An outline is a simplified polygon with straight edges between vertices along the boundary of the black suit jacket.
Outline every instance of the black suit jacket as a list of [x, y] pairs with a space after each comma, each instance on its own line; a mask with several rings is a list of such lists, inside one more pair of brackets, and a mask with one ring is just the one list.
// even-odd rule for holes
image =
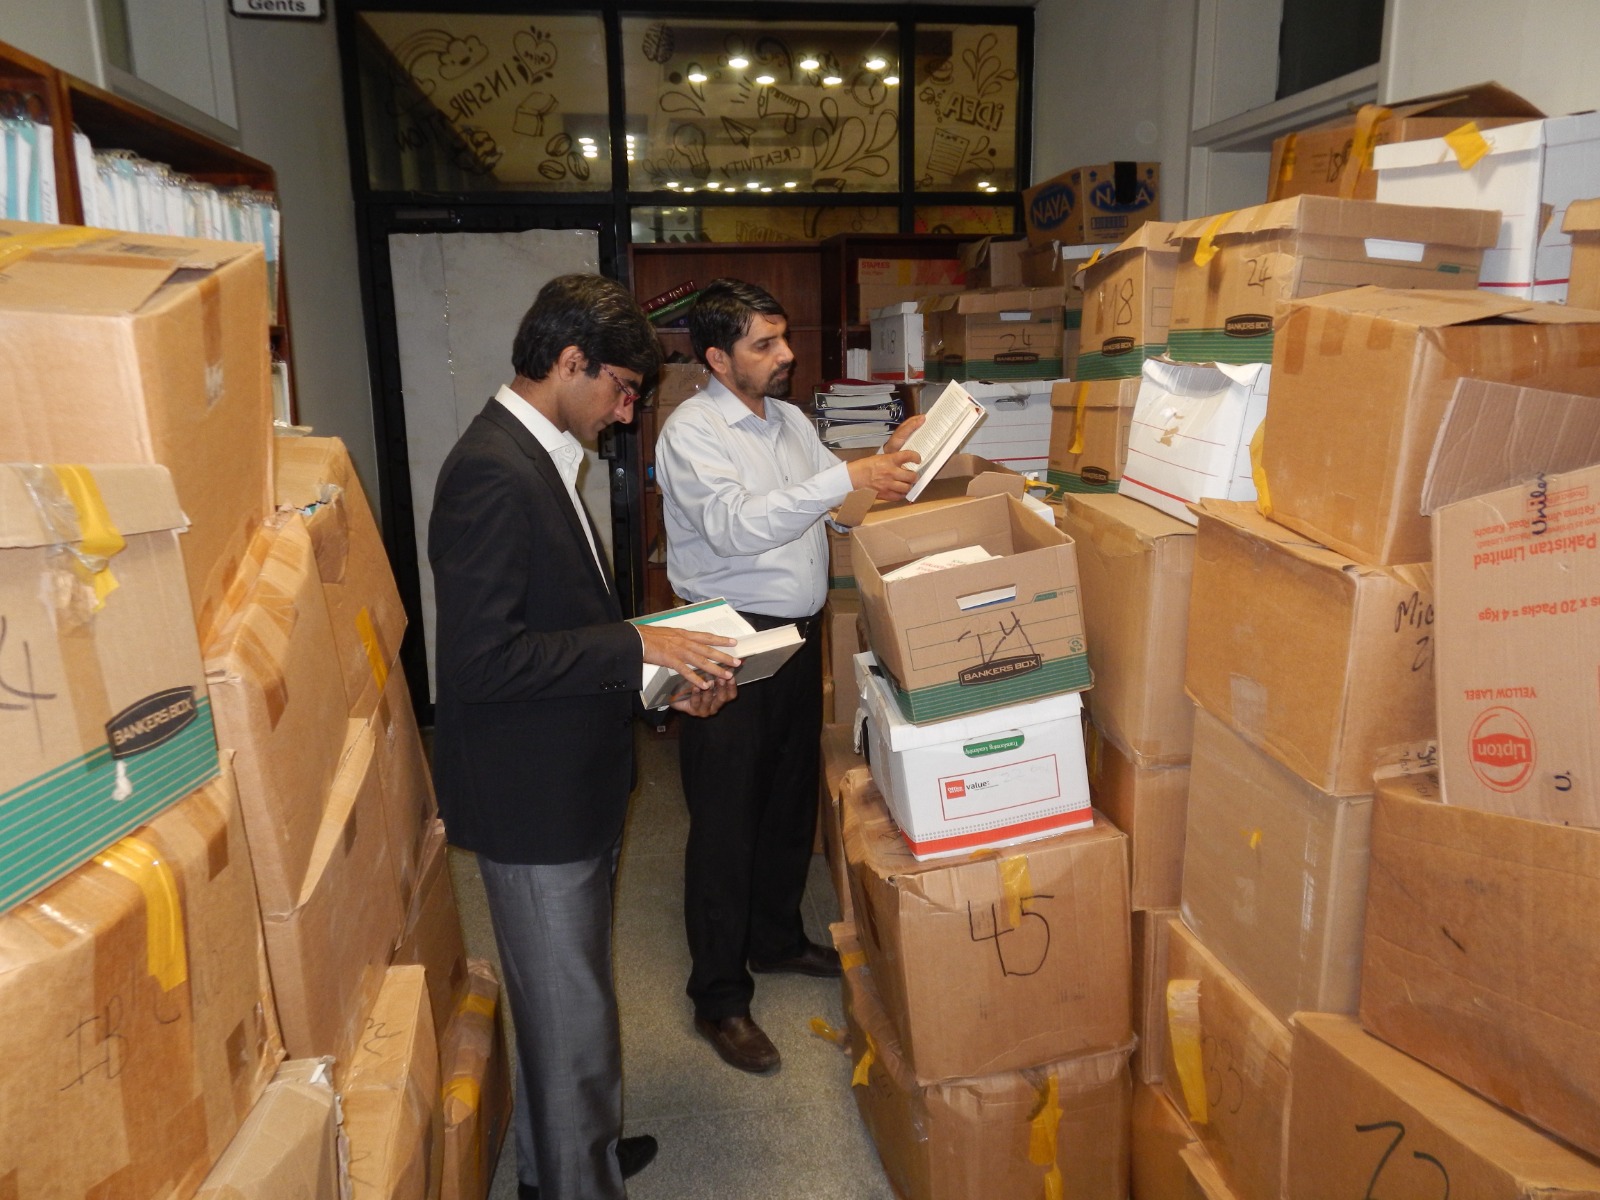
[[450, 843], [504, 863], [563, 863], [607, 853], [620, 834], [633, 779], [632, 722], [643, 652], [637, 631], [624, 622], [614, 591], [603, 577], [559, 473], [539, 441], [497, 400], [491, 400], [465, 431], [441, 468], [429, 526], [428, 552], [436, 589], [436, 699], [433, 774]]

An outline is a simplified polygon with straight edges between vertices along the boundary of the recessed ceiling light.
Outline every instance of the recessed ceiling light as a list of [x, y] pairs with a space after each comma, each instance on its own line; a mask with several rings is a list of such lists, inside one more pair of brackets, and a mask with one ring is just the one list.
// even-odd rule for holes
[[895, 75], [885, 75], [883, 79], [884, 84], [888, 86], [897, 86], [900, 81], [899, 77]]
[[801, 70], [812, 71], [819, 69], [820, 65], [819, 60], [813, 57], [808, 57], [800, 61]]
[[708, 181], [705, 185], [706, 188], [710, 190], [718, 190], [721, 185], [716, 181]]
[[689, 82], [698, 84], [706, 82], [708, 77], [704, 71], [697, 69], [691, 69], [686, 76]]
[[773, 189], [769, 186], [765, 186], [759, 189], [763, 193], [770, 193]]
[[989, 181], [978, 181], [977, 186], [981, 189], [988, 189], [991, 185]]
[[842, 83], [842, 77], [835, 75], [824, 76], [822, 81], [825, 86], [835, 86]]
[[875, 71], [882, 70], [886, 65], [886, 60], [881, 57], [876, 56], [864, 62], [865, 67], [869, 70]]
[[728, 61], [728, 65], [736, 69], [743, 69], [749, 65], [748, 59], [741, 55], [732, 57]]
[[577, 139], [580, 144], [585, 145], [594, 145], [595, 141], [592, 137], [582, 136]]
[[[684, 187], [680, 190], [682, 194], [690, 194], [696, 190], [692, 187]], [[687, 211], [686, 209], [682, 209], [679, 211]]]
[[669, 189], [676, 189], [680, 186], [678, 181], [667, 181], [664, 186]]
[[784, 188], [792, 189], [797, 187], [797, 183], [794, 181], [788, 181], [783, 184]]
[[756, 77], [755, 82], [759, 85], [771, 85], [775, 83], [775, 77], [769, 74], [764, 74]]
[[754, 190], [759, 189], [761, 185], [756, 181], [747, 181], [746, 186], [747, 189]]

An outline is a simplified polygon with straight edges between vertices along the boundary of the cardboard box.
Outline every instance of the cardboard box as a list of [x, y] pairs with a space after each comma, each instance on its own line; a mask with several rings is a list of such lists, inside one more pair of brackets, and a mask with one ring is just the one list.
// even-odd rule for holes
[[1129, 1047], [1131, 1033], [1129, 924], [1124, 837], [1106, 822], [990, 856], [920, 863], [912, 857], [876, 791], [859, 788], [845, 794], [844, 839], [859, 935], [877, 988], [899, 1034], [905, 1059], [923, 1082], [1017, 1070], [1082, 1054]]
[[1181, 1114], [1159, 1088], [1136, 1078], [1133, 1084], [1130, 1193], [1137, 1200], [1186, 1200], [1188, 1172], [1181, 1154], [1184, 1148], [1194, 1144], [1195, 1136]]
[[1186, 1174], [1183, 1195], [1186, 1200], [1238, 1200], [1238, 1195], [1227, 1184], [1216, 1164], [1199, 1144], [1189, 1144], [1178, 1152]]
[[1243, 1200], [1278, 1200], [1288, 1110], [1291, 1049], [1291, 1032], [1179, 920], [1170, 924], [1168, 1003], [1169, 1042], [1163, 1089], [1186, 1117], [1215, 1168], [1225, 1196], [1230, 1191]]
[[1057, 381], [1051, 388], [1051, 420], [1047, 480], [1053, 485], [1069, 493], [1114, 493], [1119, 490], [1127, 456], [1139, 379], [1085, 382]]
[[1156, 359], [1146, 361], [1135, 407], [1120, 492], [1180, 519], [1193, 523], [1189, 505], [1205, 497], [1254, 501], [1258, 495], [1250, 454], [1251, 440], [1266, 414], [1271, 365], [1196, 365]]
[[[872, 787], [870, 773], [863, 758], [854, 748], [852, 727], [847, 724], [829, 724], [824, 726], [821, 747], [820, 794], [820, 821], [824, 853], [842, 920], [853, 924], [854, 918], [843, 840], [843, 809], [846, 791], [859, 787]], [[855, 689], [847, 684], [843, 687], [853, 695]]]
[[1158, 163], [1119, 161], [1074, 168], [1023, 191], [1024, 214], [1029, 242], [1036, 245], [1052, 241], [1072, 244], [1121, 241], [1146, 222], [1160, 219], [1160, 168]]
[[1571, 240], [1571, 268], [1566, 302], [1573, 307], [1600, 309], [1600, 199], [1573, 200], [1561, 225]]
[[423, 1200], [438, 1195], [442, 1172], [443, 1135], [437, 1098], [440, 1094], [439, 1046], [430, 1015], [423, 968], [416, 966], [394, 966], [386, 972], [341, 1089], [346, 1132], [350, 1142], [351, 1200]]
[[1372, 148], [1396, 142], [1442, 137], [1470, 123], [1480, 130], [1544, 117], [1543, 111], [1498, 84], [1488, 83], [1380, 106], [1364, 104], [1353, 117], [1342, 117], [1274, 140], [1269, 175], [1269, 202], [1304, 194], [1371, 200], [1377, 198], [1376, 176], [1372, 169]]
[[830, 592], [840, 592], [853, 591], [856, 587], [850, 537], [848, 533], [835, 528], [830, 524], [827, 529], [827, 539], [829, 556], [828, 575], [828, 585]]
[[925, 377], [929, 382], [954, 380], [969, 381], [1043, 380], [1061, 377], [1064, 289], [1046, 287], [975, 290], [924, 298], [918, 305], [924, 316]]
[[1130, 859], [1130, 902], [1135, 909], [1175, 907], [1180, 901], [1189, 785], [1189, 765], [1145, 766], [1091, 721], [1083, 726], [1088, 752], [1090, 793], [1095, 807], [1127, 836]]
[[425, 968], [431, 1010], [436, 1030], [446, 1028], [468, 981], [468, 963], [463, 933], [448, 863], [448, 849], [443, 822], [436, 819], [429, 823], [418, 886], [412, 893], [403, 930], [392, 960], [395, 965], [419, 964]]
[[1370, 794], [1372, 772], [1384, 748], [1434, 736], [1434, 591], [1430, 566], [1364, 567], [1262, 516], [1254, 505], [1208, 499], [1195, 507], [1199, 520], [1185, 682], [1189, 695], [1204, 709], [1318, 789], [1334, 795]]
[[[221, 745], [235, 752], [235, 768], [264, 915], [291, 911], [302, 892], [324, 813], [322, 805], [340, 763], [349, 711], [337, 649], [311, 538], [300, 516], [289, 514], [279, 527], [262, 526], [251, 544], [249, 556], [219, 617], [215, 636], [205, 647], [206, 679]], [[296, 1058], [333, 1052], [295, 1048]]]
[[1600, 993], [1594, 984], [1592, 914], [1600, 903], [1600, 832], [1531, 821], [1441, 803], [1436, 774], [1380, 778], [1375, 806], [1360, 1010], [1362, 1026], [1387, 1042], [1595, 1155], [1600, 1152]]
[[964, 387], [988, 414], [960, 445], [960, 452], [979, 457], [1011, 471], [1041, 475], [1047, 469], [1052, 419], [1051, 398], [1053, 381], [1028, 381], [1024, 382], [969, 382]]
[[[34, 893], [217, 775], [217, 743], [185, 582], [178, 538], [185, 521], [166, 470], [143, 466], [68, 467], [0, 465], [0, 680], [0, 913]], [[122, 547], [95, 533], [99, 527], [122, 539]]]
[[438, 813], [431, 775], [404, 672], [396, 668], [388, 673], [380, 703], [366, 723], [372, 728], [384, 806], [384, 820], [402, 896], [410, 897], [419, 884], [428, 832]]
[[1059, 523], [1075, 544], [1095, 686], [1087, 695], [1087, 705], [1097, 724], [1125, 749], [1140, 768], [1187, 763], [1192, 742], [1193, 707], [1182, 687], [1189, 626], [1191, 581], [1195, 560], [1195, 528], [1125, 496], [1065, 496]]
[[1378, 200], [1407, 205], [1447, 205], [1496, 210], [1501, 214], [1497, 240], [1484, 256], [1479, 285], [1501, 296], [1561, 303], [1566, 300], [1571, 258], [1571, 242], [1562, 225], [1570, 202], [1600, 195], [1600, 113], [1588, 113], [1520, 123], [1481, 131], [1476, 138], [1445, 137], [1383, 146], [1374, 151]]
[[835, 682], [834, 703], [830, 722], [845, 725], [852, 724], [859, 702], [859, 694], [854, 678], [853, 657], [865, 649], [859, 628], [861, 607], [859, 594], [853, 590], [830, 589], [826, 604], [827, 615], [825, 624], [829, 677]]
[[0, 1177], [14, 1196], [191, 1196], [224, 1151], [283, 1058], [261, 943], [250, 862], [231, 780], [225, 773], [0, 920], [0, 1052], [9, 1066], [0, 1076]]
[[443, 1114], [443, 1173], [442, 1200], [480, 1200], [488, 1195], [512, 1110], [512, 1083], [499, 1002], [500, 984], [492, 964], [484, 959], [470, 962], [468, 990], [440, 1038], [439, 1051]]
[[1293, 1042], [1291, 1106], [1284, 1194], [1307, 1200], [1328, 1200], [1363, 1194], [1482, 1196], [1538, 1200], [1545, 1197], [1600, 1197], [1600, 1166], [1499, 1108], [1468, 1093], [1455, 1082], [1367, 1034], [1349, 1017], [1303, 1014], [1297, 1017]]
[[1459, 377], [1512, 380], [1522, 386], [1600, 395], [1600, 324], [1592, 312], [1497, 298], [1482, 292], [1405, 292], [1366, 288], [1291, 304], [1276, 339], [1271, 406], [1265, 424], [1262, 460], [1274, 519], [1355, 560], [1380, 565], [1427, 561], [1431, 554], [1428, 519], [1421, 513], [1421, 489], [1434, 438]]
[[[912, 511], [926, 512], [973, 498], [994, 495], [1024, 496], [1028, 481], [1015, 470], [972, 453], [959, 452], [952, 455], [923, 489], [916, 501], [879, 501], [871, 488], [863, 488], [850, 492], [839, 506], [829, 514], [830, 528], [835, 524], [851, 528]], [[844, 561], [854, 571], [853, 560], [847, 550]]]
[[1120, 1200], [1127, 1195], [1131, 1091], [1127, 1068], [1127, 1047], [982, 1077], [931, 1083], [920, 1081], [904, 1057], [900, 1040], [874, 988], [874, 973], [863, 967], [847, 927], [835, 925], [835, 942], [851, 964], [842, 982], [854, 1072], [851, 1089], [894, 1192], [907, 1200], [972, 1200], [1054, 1194], [1089, 1200]]
[[[902, 715], [916, 723], [937, 720], [1084, 687], [1090, 683], [1072, 540], [1013, 496], [991, 495], [939, 509], [911, 509], [859, 527], [853, 533], [853, 551], [870, 644], [891, 682]], [[885, 583], [883, 573], [917, 558], [948, 549], [979, 544], [996, 559]]]
[[855, 306], [849, 317], [853, 323], [865, 323], [873, 310], [905, 302], [918, 303], [935, 298], [955, 295], [963, 290], [960, 285], [948, 284], [916, 284], [870, 283], [858, 285], [854, 293]]
[[1227, 968], [1283, 1022], [1298, 1011], [1354, 1012], [1358, 998], [1370, 844], [1371, 796], [1334, 797], [1316, 789], [1259, 752], [1203, 710], [1197, 714], [1182, 881], [1182, 909], [1185, 922]]
[[964, 285], [967, 266], [960, 257], [943, 259], [935, 258], [864, 258], [857, 259], [856, 268], [857, 281], [862, 284], [933, 285]]
[[340, 1102], [333, 1088], [331, 1059], [301, 1059], [283, 1062], [216, 1165], [201, 1184], [194, 1200], [340, 1200], [348, 1194], [347, 1153], [341, 1153]]
[[1073, 378], [1080, 380], [1107, 380], [1139, 377], [1143, 360], [1165, 354], [1171, 318], [1178, 246], [1166, 240], [1178, 227], [1167, 223], [1149, 221], [1118, 246], [1082, 267], [1078, 276], [1082, 298], [1082, 312], [1079, 356]]
[[293, 1057], [335, 1056], [342, 1085], [367, 1014], [375, 999], [393, 949], [402, 932], [406, 912], [392, 862], [384, 824], [381, 791], [370, 727], [352, 722], [352, 738], [326, 800], [301, 894], [290, 909], [268, 910], [263, 896], [263, 924], [285, 1044]]
[[1439, 581], [1438, 632], [1441, 651], [1437, 674], [1441, 765], [1447, 801], [1509, 815], [1600, 828], [1600, 700], [1593, 683], [1600, 670], [1600, 517], [1595, 516], [1600, 464], [1600, 400], [1463, 379], [1444, 421], [1424, 489], [1423, 504], [1431, 512]]
[[1022, 284], [1021, 258], [1028, 248], [1026, 240], [985, 237], [959, 247], [959, 256], [964, 268], [963, 285], [970, 288], [1014, 287]]
[[1082, 736], [1081, 701], [1076, 693], [1061, 694], [919, 726], [902, 717], [892, 692], [869, 653], [858, 656], [855, 667], [864, 718], [863, 745], [877, 782], [913, 856], [922, 861], [1034, 840], [1093, 824]]
[[275, 471], [277, 504], [300, 512], [314, 547], [352, 716], [365, 719], [377, 706], [389, 673], [395, 669], [407, 621], [381, 535], [343, 442], [336, 438], [285, 437], [277, 441]]
[[1168, 356], [1186, 362], [1260, 363], [1273, 360], [1274, 320], [1280, 303], [1366, 285], [1397, 289], [1472, 289], [1478, 285], [1480, 261], [1499, 233], [1498, 214], [1475, 205], [1450, 208], [1301, 196], [1290, 199], [1179, 223], [1171, 238], [1179, 247], [1168, 341]]
[[921, 380], [924, 376], [924, 319], [913, 300], [871, 310], [869, 367], [871, 379], [908, 380]]
[[0, 426], [0, 462], [75, 463], [158, 463], [168, 467], [181, 509], [191, 522], [182, 544], [190, 601], [203, 640], [255, 527], [272, 510], [272, 423], [265, 258], [259, 245], [0, 221], [0, 240], [8, 255], [0, 274], [0, 390], [8, 401], [8, 418]]
[[1168, 1044], [1166, 990], [1168, 971], [1171, 922], [1180, 917], [1178, 907], [1136, 910], [1132, 914], [1131, 941], [1133, 972], [1134, 1027], [1138, 1042], [1132, 1062], [1135, 1080], [1150, 1084], [1160, 1083], [1165, 1073]]

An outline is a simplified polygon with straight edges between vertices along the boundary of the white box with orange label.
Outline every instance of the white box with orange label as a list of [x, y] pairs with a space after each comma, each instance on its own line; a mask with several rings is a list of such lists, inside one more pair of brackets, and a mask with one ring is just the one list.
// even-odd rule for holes
[[1065, 693], [930, 724], [911, 724], [903, 716], [871, 653], [855, 656], [856, 680], [862, 701], [857, 716], [858, 739], [874, 777], [915, 858], [926, 859], [1032, 840], [1092, 824], [1079, 693]]

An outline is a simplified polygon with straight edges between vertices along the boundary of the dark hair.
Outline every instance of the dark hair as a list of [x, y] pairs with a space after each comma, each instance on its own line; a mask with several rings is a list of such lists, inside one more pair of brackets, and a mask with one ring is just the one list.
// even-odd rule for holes
[[587, 357], [586, 375], [595, 377], [602, 363], [631, 369], [644, 378], [647, 388], [659, 369], [661, 353], [653, 328], [629, 292], [618, 282], [593, 274], [571, 274], [557, 277], [544, 284], [518, 328], [512, 351], [512, 364], [516, 374], [534, 381], [546, 378], [565, 346], [575, 346]]
[[708, 366], [705, 352], [714, 346], [731, 355], [734, 344], [747, 333], [755, 314], [788, 318], [780, 302], [759, 285], [732, 278], [719, 278], [702, 288], [688, 314], [687, 321], [693, 351], [701, 363]]

